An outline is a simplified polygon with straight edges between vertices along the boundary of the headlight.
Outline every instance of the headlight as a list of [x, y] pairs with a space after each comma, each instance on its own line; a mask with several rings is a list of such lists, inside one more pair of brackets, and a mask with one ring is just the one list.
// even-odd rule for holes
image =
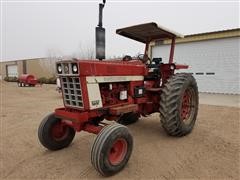
[[57, 64], [57, 71], [60, 75], [62, 72], [62, 68], [61, 64]]
[[75, 64], [72, 64], [72, 70], [73, 74], [77, 74], [78, 72], [78, 68], [77, 64], [73, 63]]

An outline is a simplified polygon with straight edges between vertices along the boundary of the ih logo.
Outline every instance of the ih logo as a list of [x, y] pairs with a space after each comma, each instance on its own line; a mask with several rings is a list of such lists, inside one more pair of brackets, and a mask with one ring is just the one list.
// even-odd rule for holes
[[93, 106], [95, 106], [99, 105], [100, 101], [99, 100], [95, 100], [91, 102]]

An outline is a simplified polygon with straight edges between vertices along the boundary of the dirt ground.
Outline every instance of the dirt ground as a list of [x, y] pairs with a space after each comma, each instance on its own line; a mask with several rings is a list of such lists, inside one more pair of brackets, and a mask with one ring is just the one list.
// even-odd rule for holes
[[[225, 107], [205, 105], [200, 105], [196, 126], [190, 135], [180, 138], [176, 138], [167, 136], [161, 126], [159, 119], [159, 115], [155, 114], [146, 118], [141, 118], [138, 123], [128, 126], [134, 138], [134, 146], [133, 153], [128, 164], [124, 170], [112, 177], [114, 179], [181, 179], [189, 178], [212, 179], [240, 179], [239, 164], [239, 109], [232, 107]], [[62, 107], [62, 102], [61, 95], [54, 90], [55, 86], [44, 85], [41, 87], [29, 88], [31, 87], [18, 88], [15, 83], [6, 83], [1, 82], [1, 99], [2, 105], [0, 135], [1, 144], [0, 159], [1, 164], [0, 171], [0, 178], [5, 179], [95, 179], [102, 178], [95, 170], [92, 166], [90, 160], [90, 151], [95, 135], [83, 132], [77, 134], [73, 142], [70, 147], [59, 151], [52, 152], [47, 150], [40, 145], [37, 136], [37, 132], [38, 126], [42, 118], [57, 107]]]

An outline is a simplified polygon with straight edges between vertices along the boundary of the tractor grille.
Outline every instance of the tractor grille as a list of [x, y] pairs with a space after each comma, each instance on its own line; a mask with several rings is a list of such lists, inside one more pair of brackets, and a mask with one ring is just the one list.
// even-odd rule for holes
[[80, 82], [80, 78], [78, 77], [61, 77], [62, 89], [64, 101], [64, 104], [67, 106], [75, 107], [79, 108], [83, 108], [83, 103], [81, 87]]

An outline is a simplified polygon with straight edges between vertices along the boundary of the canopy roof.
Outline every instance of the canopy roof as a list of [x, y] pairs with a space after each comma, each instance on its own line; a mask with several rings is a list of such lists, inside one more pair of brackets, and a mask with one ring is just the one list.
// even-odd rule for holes
[[116, 31], [117, 34], [121, 35], [134, 40], [144, 43], [148, 43], [153, 40], [161, 40], [170, 39], [174, 37], [184, 37], [184, 36], [180, 34], [158, 25], [156, 23], [152, 22], [150, 23], [141, 24], [124, 28], [118, 29]]

